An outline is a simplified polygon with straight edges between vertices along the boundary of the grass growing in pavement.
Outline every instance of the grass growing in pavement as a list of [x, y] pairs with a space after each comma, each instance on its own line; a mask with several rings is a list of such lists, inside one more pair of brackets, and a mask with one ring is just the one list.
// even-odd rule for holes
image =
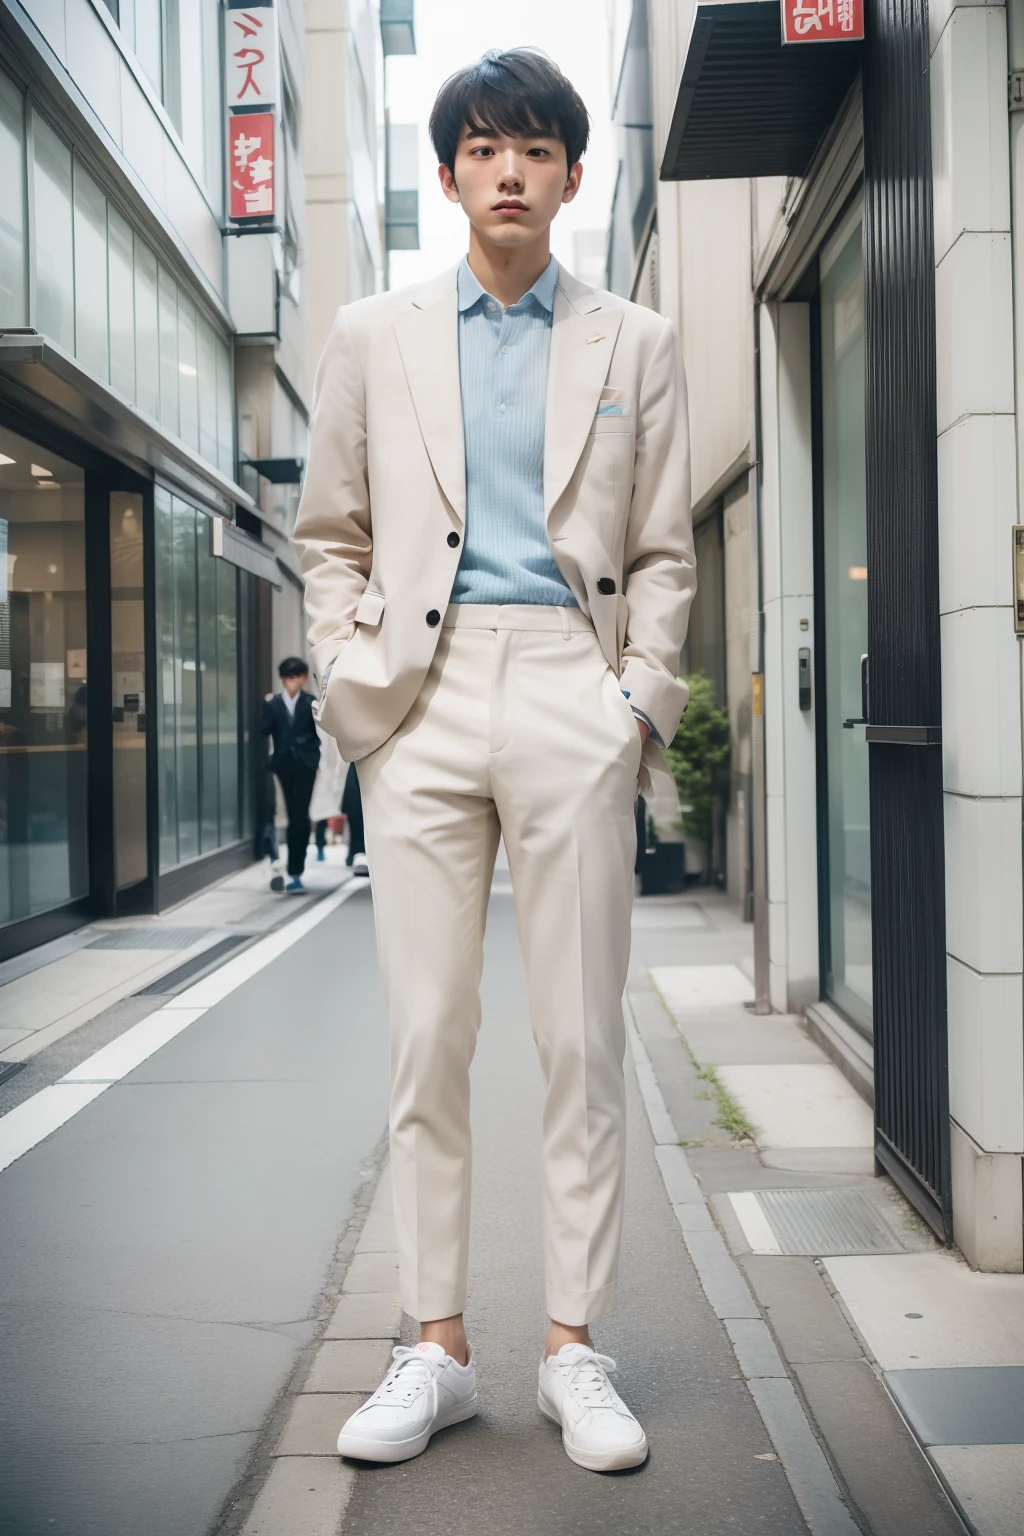
[[[715, 1123], [735, 1141], [756, 1141], [756, 1130], [747, 1118], [740, 1106], [721, 1081], [714, 1066], [699, 1063], [659, 988], [648, 973], [651, 985], [663, 1008], [685, 1049], [697, 1078], [706, 1083], [711, 1091], [694, 1095], [699, 1099], [714, 1097], [718, 1111]], [[691, 1138], [680, 1145], [698, 1145], [709, 1138]]]

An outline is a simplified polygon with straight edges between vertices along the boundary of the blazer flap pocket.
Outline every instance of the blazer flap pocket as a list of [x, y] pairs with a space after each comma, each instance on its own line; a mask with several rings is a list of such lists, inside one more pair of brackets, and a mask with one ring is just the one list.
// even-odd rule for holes
[[357, 623], [374, 626], [381, 622], [385, 604], [384, 596], [377, 592], [366, 589], [359, 601], [354, 616]]

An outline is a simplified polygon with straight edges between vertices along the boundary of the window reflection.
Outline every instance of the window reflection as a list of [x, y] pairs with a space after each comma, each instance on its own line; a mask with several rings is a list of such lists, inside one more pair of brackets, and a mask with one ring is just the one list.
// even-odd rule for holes
[[82, 470], [22, 437], [0, 428], [0, 924], [28, 917], [88, 894], [87, 793], [87, 661], [84, 522], [84, 476]]

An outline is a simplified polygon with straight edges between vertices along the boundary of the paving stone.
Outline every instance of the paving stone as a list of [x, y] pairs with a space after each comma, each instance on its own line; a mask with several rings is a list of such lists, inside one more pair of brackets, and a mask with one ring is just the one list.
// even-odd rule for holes
[[341, 1339], [398, 1339], [402, 1316], [401, 1303], [397, 1293], [363, 1292], [352, 1294], [343, 1294], [328, 1325], [325, 1337]]
[[951, 1487], [975, 1529], [987, 1536], [1021, 1536], [1021, 1512], [1024, 1507], [1024, 1445], [966, 1445], [935, 1447], [930, 1454]]
[[918, 1447], [867, 1361], [835, 1361], [800, 1365], [793, 1368], [805, 1398], [855, 1503], [875, 1536], [959, 1536], [962, 1526]]
[[885, 1382], [923, 1445], [1024, 1444], [1024, 1368], [1017, 1366], [946, 1367], [941, 1369], [917, 1368], [885, 1372]]
[[339, 1394], [315, 1393], [298, 1395], [294, 1398], [290, 1414], [274, 1453], [275, 1457], [290, 1456], [302, 1457], [337, 1456], [337, 1440], [342, 1423], [366, 1400], [363, 1393]]
[[371, 1212], [364, 1226], [356, 1248], [356, 1253], [394, 1253], [396, 1248], [396, 1234], [394, 1221], [390, 1214], [384, 1213], [375, 1215]]
[[767, 1326], [762, 1320], [748, 1318], [725, 1320], [725, 1326], [733, 1345], [741, 1370], [748, 1379], [768, 1377], [785, 1377], [787, 1373]]
[[786, 1359], [792, 1364], [831, 1360], [861, 1360], [863, 1355], [857, 1340], [831, 1295], [813, 1259], [800, 1257], [749, 1255], [737, 1259], [766, 1313]]
[[242, 1530], [241, 1536], [336, 1536], [356, 1478], [356, 1470], [338, 1457], [292, 1456], [277, 1458]]
[[397, 1292], [399, 1279], [398, 1258], [396, 1253], [363, 1253], [357, 1252], [351, 1260], [343, 1285], [343, 1293], [389, 1292]]
[[714, 1223], [710, 1212], [703, 1201], [691, 1203], [674, 1203], [673, 1208], [682, 1231], [709, 1231], [714, 1229]]
[[718, 1318], [760, 1318], [760, 1313], [742, 1275], [717, 1231], [684, 1232], [684, 1238], [704, 1290]]
[[391, 1339], [360, 1339], [350, 1340], [328, 1339], [321, 1343], [304, 1387], [304, 1393], [370, 1393], [376, 1390], [391, 1363], [393, 1345]]
[[704, 1203], [701, 1190], [689, 1164], [685, 1151], [679, 1146], [659, 1146], [654, 1151], [672, 1204], [689, 1204]]

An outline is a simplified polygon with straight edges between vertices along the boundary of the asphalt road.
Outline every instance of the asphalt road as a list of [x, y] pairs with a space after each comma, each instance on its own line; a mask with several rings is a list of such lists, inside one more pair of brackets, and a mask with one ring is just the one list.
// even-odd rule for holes
[[386, 1027], [376, 965], [370, 896], [363, 892], [0, 1176], [0, 1533], [11, 1536], [205, 1536], [246, 1464], [265, 1418], [317, 1325], [317, 1308], [338, 1240], [386, 1123]]

